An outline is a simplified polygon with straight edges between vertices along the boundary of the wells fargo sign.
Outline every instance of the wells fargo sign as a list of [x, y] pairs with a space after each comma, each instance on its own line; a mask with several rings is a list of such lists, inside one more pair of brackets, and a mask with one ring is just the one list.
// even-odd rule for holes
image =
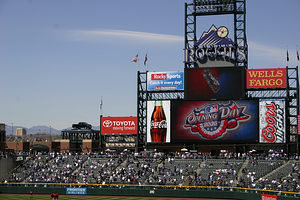
[[271, 68], [269, 69], [247, 69], [246, 78], [246, 87], [249, 88], [286, 88], [286, 68]]

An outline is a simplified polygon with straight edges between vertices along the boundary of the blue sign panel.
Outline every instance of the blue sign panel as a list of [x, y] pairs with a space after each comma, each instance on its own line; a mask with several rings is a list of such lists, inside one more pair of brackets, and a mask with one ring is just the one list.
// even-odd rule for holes
[[87, 193], [87, 188], [66, 188], [66, 194], [73, 195], [86, 195]]
[[184, 73], [182, 72], [148, 72], [147, 75], [147, 90], [150, 91], [169, 90], [184, 90]]

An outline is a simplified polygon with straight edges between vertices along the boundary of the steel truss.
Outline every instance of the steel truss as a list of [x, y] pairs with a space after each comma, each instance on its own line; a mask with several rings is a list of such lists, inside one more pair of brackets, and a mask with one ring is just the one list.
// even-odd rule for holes
[[100, 140], [100, 132], [99, 130], [87, 129], [75, 129], [71, 130], [65, 130], [61, 131], [61, 132], [62, 139], [77, 140], [75, 141], [88, 139], [93, 140]]
[[[235, 66], [239, 66], [247, 68], [247, 64], [248, 54], [245, 30], [245, 0], [230, 0], [232, 1], [224, 0], [193, 0], [193, 3], [189, 4], [185, 3], [185, 48], [195, 48], [193, 44], [197, 41], [196, 32], [196, 16], [215, 15], [234, 14], [234, 22], [235, 36], [234, 41], [237, 46], [242, 46], [247, 47], [243, 50], [247, 58], [242, 62], [235, 62]], [[152, 100], [161, 100], [184, 99], [184, 91], [171, 91], [163, 92], [147, 91], [147, 72], [142, 72], [138, 71], [137, 80], [138, 80], [137, 87], [138, 85], [137, 100], [137, 118], [138, 122], [137, 143], [137, 149], [138, 151], [142, 150], [146, 148], [147, 108], [147, 101]], [[193, 68], [194, 66], [190, 63], [185, 63], [185, 68]], [[236, 51], [235, 56], [236, 58], [238, 55]]]
[[[196, 22], [197, 15], [198, 16], [223, 15], [234, 14], [234, 42], [236, 46], [240, 46], [244, 47], [243, 52], [247, 58], [240, 62], [236, 59], [234, 65], [243, 67], [248, 68], [248, 50], [246, 36], [246, 5], [245, 0], [193, 0], [193, 3], [189, 4], [185, 3], [185, 49], [192, 49], [196, 50], [197, 47], [194, 47], [194, 43], [197, 41], [196, 30], [197, 25]], [[190, 68], [197, 67], [190, 63], [185, 63], [185, 68]], [[235, 54], [235, 58], [240, 58], [239, 56], [236, 50]]]
[[[185, 3], [185, 49], [195, 49], [194, 44], [197, 40], [196, 31], [196, 19], [198, 16], [221, 15], [234, 14], [234, 42], [236, 46], [241, 46], [245, 47], [243, 50], [246, 57], [242, 62], [235, 61], [234, 65], [248, 69], [248, 47], [246, 37], [246, 0], [193, 0], [193, 3], [189, 4]], [[288, 142], [291, 143], [296, 144], [297, 153], [299, 154], [298, 145], [299, 140], [297, 132], [297, 117], [299, 114], [299, 89], [298, 66], [296, 67], [286, 67], [287, 71], [287, 88], [283, 89], [267, 90], [263, 89], [255, 90], [246, 90], [245, 97], [249, 99], [262, 98], [287, 98], [287, 122], [288, 126], [286, 134], [292, 136]], [[138, 122], [137, 145], [137, 150], [139, 151], [146, 148], [147, 106], [147, 100], [161, 100], [184, 99], [184, 91], [164, 92], [153, 92], [147, 91], [147, 72], [138, 72], [138, 76], [137, 113]], [[185, 63], [185, 68], [191, 68], [198, 67], [191, 63]], [[236, 51], [235, 58], [239, 56]]]
[[105, 142], [104, 146], [106, 147], [104, 148], [121, 149], [135, 149], [136, 145], [136, 136], [132, 135], [104, 135], [103, 138]]
[[287, 88], [285, 89], [267, 90], [259, 89], [261, 90], [248, 90], [248, 97], [251, 98], [258, 98], [262, 99], [271, 98], [284, 98], [286, 99], [286, 103], [287, 109], [286, 107], [287, 115], [286, 113], [287, 121], [287, 136], [290, 136], [287, 142], [290, 143], [296, 143], [297, 145], [297, 153], [299, 153], [298, 146], [299, 140], [297, 132], [298, 123], [299, 107], [299, 83], [298, 70], [298, 66], [294, 67], [288, 67], [287, 65], [286, 69], [287, 73]]
[[184, 92], [182, 91], [177, 90], [173, 91], [147, 91], [147, 72], [149, 71], [143, 72], [138, 71], [138, 75], [137, 73], [138, 79], [138, 84], [137, 82], [138, 87], [137, 102], [138, 102], [137, 113], [138, 128], [137, 135], [137, 150], [140, 151], [146, 148], [146, 142], [147, 122], [147, 101], [154, 100], [167, 100], [180, 99], [184, 99]]

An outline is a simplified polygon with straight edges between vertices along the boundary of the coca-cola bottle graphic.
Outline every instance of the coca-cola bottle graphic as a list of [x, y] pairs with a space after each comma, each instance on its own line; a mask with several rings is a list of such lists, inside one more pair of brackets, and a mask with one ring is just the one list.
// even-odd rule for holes
[[153, 142], [166, 142], [167, 126], [166, 116], [162, 105], [162, 101], [155, 101], [155, 104], [153, 112], [151, 118], [150, 126], [151, 140]]

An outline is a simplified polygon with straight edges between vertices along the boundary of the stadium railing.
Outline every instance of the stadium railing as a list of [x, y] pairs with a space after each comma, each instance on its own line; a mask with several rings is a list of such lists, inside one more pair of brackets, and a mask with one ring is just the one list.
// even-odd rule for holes
[[[46, 194], [50, 193], [55, 190], [58, 190], [60, 194], [66, 194], [66, 188], [87, 188], [87, 195], [106, 195], [117, 196], [121, 195], [142, 196], [160, 196], [171, 197], [177, 195], [181, 197], [196, 197], [225, 198], [229, 198], [252, 199], [251, 195], [259, 196], [262, 194], [272, 195], [276, 195], [278, 200], [283, 199], [300, 198], [300, 193], [298, 192], [281, 191], [269, 190], [235, 187], [206, 186], [189, 186], [167, 185], [143, 185], [121, 184], [79, 184], [73, 183], [69, 184], [65, 183], [27, 183], [5, 182], [0, 182], [0, 192], [3, 193], [27, 194], [30, 189], [35, 188], [34, 194]], [[119, 192], [123, 190], [125, 192]]]

